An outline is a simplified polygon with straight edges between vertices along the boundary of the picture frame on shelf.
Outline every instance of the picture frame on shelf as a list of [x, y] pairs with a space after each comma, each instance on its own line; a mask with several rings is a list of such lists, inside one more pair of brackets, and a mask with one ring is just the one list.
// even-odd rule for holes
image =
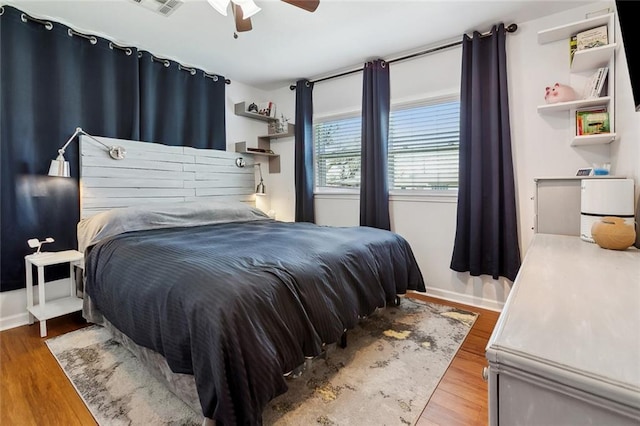
[[258, 109], [257, 113], [260, 115], [266, 116], [271, 118], [275, 118], [276, 114], [276, 104], [270, 101], [264, 101], [266, 102], [262, 102], [258, 103]]
[[581, 168], [577, 170], [576, 176], [592, 176], [593, 174], [593, 168], [587, 167], [589, 168]]

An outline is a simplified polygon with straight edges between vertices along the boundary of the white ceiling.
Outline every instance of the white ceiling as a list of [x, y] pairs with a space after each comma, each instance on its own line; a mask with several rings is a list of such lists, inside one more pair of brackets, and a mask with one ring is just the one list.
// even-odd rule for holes
[[341, 0], [323, 0], [314, 14], [277, 0], [255, 0], [262, 10], [252, 18], [253, 30], [233, 39], [234, 25], [232, 13], [225, 17], [217, 12], [204, 0], [187, 0], [168, 17], [153, 12], [129, 0], [8, 0], [3, 3], [12, 5], [36, 17], [46, 17], [66, 24], [77, 30], [103, 36], [117, 43], [142, 48], [158, 56], [175, 60], [185, 65], [197, 67], [258, 88], [269, 90], [285, 86], [300, 78], [318, 78], [339, 70], [352, 69], [373, 58], [389, 59], [444, 41], [457, 39], [473, 30], [486, 31], [496, 22], [519, 23], [582, 5], [589, 1], [527, 1], [521, 0], [501, 1], [403, 0], [389, 1]]

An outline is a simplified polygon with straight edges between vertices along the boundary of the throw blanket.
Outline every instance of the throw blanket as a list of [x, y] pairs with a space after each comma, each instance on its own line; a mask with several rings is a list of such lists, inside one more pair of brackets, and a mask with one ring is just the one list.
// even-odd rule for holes
[[258, 220], [179, 228], [155, 229], [125, 233], [105, 238], [89, 249], [86, 260], [86, 290], [100, 311], [110, 322], [140, 345], [161, 353], [174, 373], [194, 374], [204, 416], [225, 424], [260, 424], [262, 411], [267, 402], [287, 389], [283, 375], [303, 363], [304, 358], [320, 355], [323, 345], [335, 342], [363, 316], [367, 316], [409, 289], [424, 291], [424, 283], [409, 244], [396, 233], [366, 227], [334, 228], [305, 223], [286, 223], [269, 220]]

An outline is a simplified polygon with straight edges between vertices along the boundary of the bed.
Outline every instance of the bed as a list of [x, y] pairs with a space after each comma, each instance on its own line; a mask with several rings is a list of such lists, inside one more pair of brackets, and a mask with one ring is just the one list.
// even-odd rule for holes
[[[87, 140], [81, 140], [83, 201], [82, 220], [78, 226], [79, 249], [85, 253], [85, 318], [106, 326], [166, 381], [175, 394], [218, 424], [260, 424], [262, 410], [268, 401], [287, 390], [285, 377], [306, 361], [323, 353], [325, 346], [343, 340], [346, 332], [377, 309], [398, 302], [398, 296], [410, 290], [425, 291], [423, 279], [408, 242], [396, 233], [365, 227], [336, 228], [304, 223], [289, 223], [273, 220], [247, 200], [244, 185], [238, 187], [239, 194], [184, 194], [168, 201], [149, 188], [104, 188], [107, 180], [101, 179], [97, 190], [90, 176], [114, 165], [113, 161], [98, 161], [104, 154]], [[157, 147], [127, 140], [127, 151], [174, 148], [183, 152], [181, 173], [186, 173], [182, 187], [211, 188], [213, 183], [197, 185], [198, 158], [221, 157], [206, 163], [209, 174], [213, 166], [229, 167], [224, 157], [232, 154], [176, 147]], [[142, 160], [130, 162], [137, 171], [150, 155], [141, 153]], [[118, 175], [127, 174], [125, 165], [117, 163]], [[141, 194], [151, 194], [155, 201], [141, 200]], [[175, 153], [165, 155], [175, 161]]]

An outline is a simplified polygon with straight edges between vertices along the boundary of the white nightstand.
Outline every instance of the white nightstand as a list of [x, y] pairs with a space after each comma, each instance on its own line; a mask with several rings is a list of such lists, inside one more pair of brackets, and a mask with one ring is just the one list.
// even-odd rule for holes
[[[27, 293], [27, 309], [29, 312], [29, 323], [33, 324], [34, 318], [40, 321], [40, 333], [41, 337], [47, 336], [46, 324], [46, 320], [66, 314], [81, 310], [83, 303], [81, 298], [76, 297], [76, 283], [74, 271], [74, 266], [83, 267], [83, 254], [75, 250], [68, 250], [59, 252], [44, 252], [25, 256], [26, 279]], [[70, 267], [70, 294], [66, 297], [49, 301], [45, 301], [45, 291], [44, 266], [69, 263]], [[37, 266], [39, 304], [34, 306], [33, 301], [33, 288], [32, 265]]]

